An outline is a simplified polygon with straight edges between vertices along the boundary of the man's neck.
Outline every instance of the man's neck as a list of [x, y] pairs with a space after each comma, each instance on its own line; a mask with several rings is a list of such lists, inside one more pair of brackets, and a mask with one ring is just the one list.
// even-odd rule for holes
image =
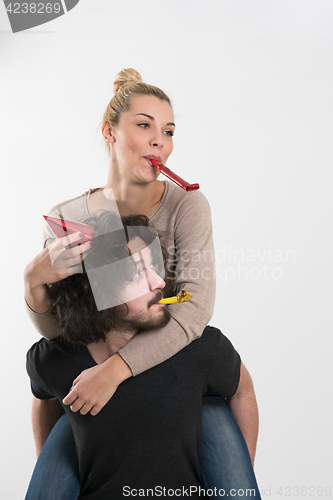
[[112, 330], [106, 334], [106, 341], [101, 340], [87, 345], [87, 347], [91, 355], [97, 364], [101, 364], [102, 363], [118, 352], [119, 349], [125, 345], [137, 334], [137, 330], [133, 331], [116, 331]]

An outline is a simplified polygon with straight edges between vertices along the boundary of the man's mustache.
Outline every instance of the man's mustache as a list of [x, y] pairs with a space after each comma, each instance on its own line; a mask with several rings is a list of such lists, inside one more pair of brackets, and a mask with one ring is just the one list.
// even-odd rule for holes
[[148, 308], [149, 308], [153, 305], [159, 302], [163, 297], [163, 293], [161, 291], [157, 293], [154, 298], [149, 301], [148, 304]]

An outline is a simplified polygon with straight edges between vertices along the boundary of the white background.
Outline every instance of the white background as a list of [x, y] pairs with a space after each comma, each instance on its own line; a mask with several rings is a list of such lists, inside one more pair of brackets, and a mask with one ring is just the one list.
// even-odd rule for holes
[[1, 499], [16, 500], [23, 498], [36, 459], [30, 424], [31, 395], [25, 368], [25, 352], [39, 338], [24, 311], [22, 277], [24, 267], [41, 248], [42, 215], [55, 203], [105, 183], [107, 166], [100, 144], [98, 126], [111, 95], [114, 76], [122, 68], [135, 67], [146, 81], [164, 89], [173, 101], [176, 121], [175, 150], [167, 165], [190, 182], [199, 182], [212, 207], [218, 278], [218, 295], [212, 324], [221, 328], [240, 352], [253, 377], [260, 410], [260, 431], [255, 469], [264, 498], [320, 498], [320, 488], [332, 486], [331, 377], [332, 293], [332, 221], [333, 3], [329, 0], [256, 0], [171, 0], [81, 1], [72, 11], [56, 20], [26, 32], [13, 34], [2, 3], [0, 7], [1, 123], [2, 308], [1, 417]]

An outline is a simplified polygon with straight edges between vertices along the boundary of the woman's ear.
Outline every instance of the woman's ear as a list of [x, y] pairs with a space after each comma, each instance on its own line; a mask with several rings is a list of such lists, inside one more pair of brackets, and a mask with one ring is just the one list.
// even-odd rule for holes
[[115, 142], [115, 138], [113, 132], [114, 128], [112, 124], [109, 122], [107, 121], [103, 122], [103, 123], [101, 128], [104, 139], [110, 144]]

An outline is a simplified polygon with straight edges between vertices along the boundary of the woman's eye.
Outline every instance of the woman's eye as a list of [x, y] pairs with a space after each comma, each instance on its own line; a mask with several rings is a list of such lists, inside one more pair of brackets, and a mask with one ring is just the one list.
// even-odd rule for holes
[[149, 123], [141, 123], [137, 125], [141, 127], [144, 128], [149, 128]]
[[165, 134], [171, 136], [169, 137], [173, 137], [174, 136], [174, 132], [170, 130], [166, 131], [165, 130]]

